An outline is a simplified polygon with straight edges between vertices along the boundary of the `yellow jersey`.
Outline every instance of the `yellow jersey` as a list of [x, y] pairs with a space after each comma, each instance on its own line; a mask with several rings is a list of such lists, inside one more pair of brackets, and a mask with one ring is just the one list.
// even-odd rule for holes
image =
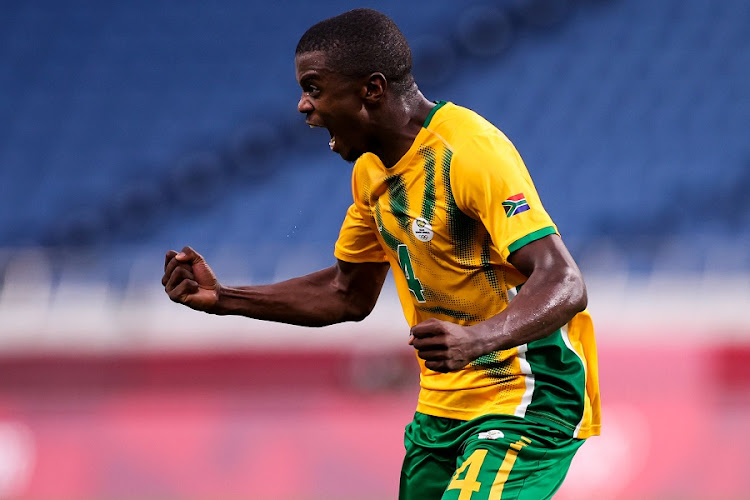
[[[432, 317], [464, 325], [479, 323], [503, 311], [527, 279], [507, 261], [509, 254], [528, 243], [557, 232], [556, 227], [544, 209], [531, 178], [516, 148], [497, 128], [471, 110], [442, 101], [434, 107], [407, 153], [393, 166], [387, 169], [376, 155], [368, 153], [359, 158], [353, 168], [352, 183], [354, 202], [347, 212], [335, 249], [335, 257], [346, 262], [390, 262], [406, 320], [412, 326]], [[489, 414], [511, 415], [544, 423], [575, 437], [583, 438], [600, 433], [600, 408], [597, 361], [593, 327], [588, 311], [577, 314], [567, 325], [547, 337], [517, 347], [484, 355], [460, 370], [443, 374], [426, 368], [420, 357], [421, 387], [417, 411], [434, 416], [466, 420]]]

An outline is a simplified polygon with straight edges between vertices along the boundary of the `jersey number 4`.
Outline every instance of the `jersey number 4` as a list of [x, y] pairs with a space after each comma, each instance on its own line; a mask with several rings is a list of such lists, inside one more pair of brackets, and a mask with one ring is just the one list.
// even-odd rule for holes
[[417, 301], [421, 303], [425, 302], [424, 291], [420, 280], [415, 276], [413, 267], [407, 246], [404, 244], [399, 244], [397, 248], [398, 257], [400, 266], [404, 274], [409, 289], [415, 297]]

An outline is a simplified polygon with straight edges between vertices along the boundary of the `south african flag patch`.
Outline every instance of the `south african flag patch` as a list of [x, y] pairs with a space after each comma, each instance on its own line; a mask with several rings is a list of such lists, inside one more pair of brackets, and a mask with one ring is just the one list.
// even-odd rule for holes
[[523, 193], [519, 193], [510, 197], [503, 202], [502, 201], [502, 205], [508, 218], [518, 214], [529, 210], [530, 208], [526, 199]]

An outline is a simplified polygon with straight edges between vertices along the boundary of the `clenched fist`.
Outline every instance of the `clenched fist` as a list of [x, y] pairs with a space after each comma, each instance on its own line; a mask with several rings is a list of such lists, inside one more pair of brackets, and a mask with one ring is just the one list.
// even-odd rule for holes
[[425, 366], [432, 370], [444, 373], [459, 370], [482, 355], [482, 351], [478, 343], [479, 339], [464, 326], [432, 318], [411, 327], [409, 344], [417, 349], [419, 357], [425, 360]]
[[220, 287], [215, 275], [202, 256], [189, 247], [184, 247], [180, 253], [171, 250], [166, 253], [164, 274], [162, 281], [166, 292], [172, 301], [186, 305], [194, 309], [211, 313], [218, 301], [218, 291]]

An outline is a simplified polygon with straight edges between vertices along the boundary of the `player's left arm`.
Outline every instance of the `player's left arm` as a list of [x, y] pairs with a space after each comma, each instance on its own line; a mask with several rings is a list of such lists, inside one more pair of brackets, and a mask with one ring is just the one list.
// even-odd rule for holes
[[464, 326], [431, 318], [412, 327], [409, 343], [415, 347], [426, 362], [426, 367], [439, 372], [447, 372], [460, 369], [481, 356], [497, 350], [508, 349], [546, 337], [567, 323], [579, 312], [585, 309], [587, 304], [587, 292], [581, 272], [558, 234], [552, 234], [524, 245], [509, 255], [508, 261], [528, 278], [517, 295], [501, 313], [477, 324]]

